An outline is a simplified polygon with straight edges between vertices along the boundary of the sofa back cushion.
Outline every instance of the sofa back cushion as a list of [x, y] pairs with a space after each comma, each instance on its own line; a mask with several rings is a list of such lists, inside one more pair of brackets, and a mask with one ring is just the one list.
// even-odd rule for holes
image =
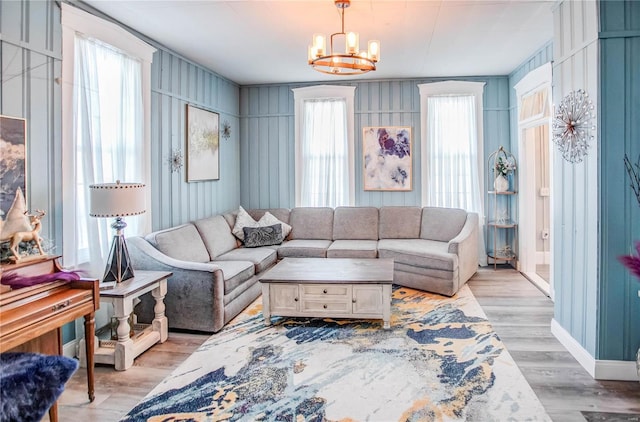
[[149, 234], [145, 239], [163, 253], [172, 258], [180, 260], [196, 262], [209, 262], [210, 258], [209, 253], [198, 231], [194, 225], [189, 223]]
[[404, 238], [415, 239], [419, 238], [421, 218], [422, 211], [420, 207], [408, 206], [386, 206], [379, 209], [379, 239], [402, 239]]
[[326, 207], [299, 207], [291, 209], [289, 224], [293, 227], [290, 235], [290, 239], [305, 239], [328, 240], [333, 240], [333, 221], [334, 209]]
[[289, 224], [290, 214], [290, 210], [286, 208], [275, 208], [271, 209], [250, 209], [246, 212], [256, 221], [260, 220], [266, 212], [270, 212], [271, 214], [279, 220], [284, 223]]
[[237, 246], [236, 238], [232, 233], [228, 223], [224, 216], [220, 215], [215, 216], [195, 221], [194, 223], [204, 243], [209, 254], [210, 260], [213, 260], [217, 257], [236, 248]]
[[378, 234], [379, 216], [378, 209], [373, 207], [337, 207], [334, 212], [333, 231], [333, 240], [378, 240]]
[[425, 207], [422, 211], [422, 222], [420, 236], [422, 239], [448, 242], [459, 234], [465, 224], [467, 217], [467, 211], [457, 208]]

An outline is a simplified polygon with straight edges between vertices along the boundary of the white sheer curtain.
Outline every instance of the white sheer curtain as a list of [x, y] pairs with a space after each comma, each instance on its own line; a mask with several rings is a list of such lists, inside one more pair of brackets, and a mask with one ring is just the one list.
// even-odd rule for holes
[[484, 222], [482, 172], [479, 168], [479, 149], [476, 105], [477, 101], [475, 95], [461, 94], [426, 96], [426, 132], [427, 138], [424, 146], [428, 160], [423, 166], [427, 173], [426, 206], [433, 206], [461, 208], [478, 214], [480, 218], [479, 237], [479, 259], [481, 265], [486, 265], [486, 257], [484, 245]]
[[[74, 91], [73, 95], [74, 115], [73, 131], [76, 181], [75, 190], [75, 239], [75, 256], [65, 255], [65, 262], [87, 269], [96, 277], [102, 276], [113, 233], [110, 219], [89, 217], [89, 185], [95, 183], [110, 183], [120, 180], [124, 182], [141, 182], [145, 180], [144, 169], [143, 115], [141, 79], [141, 63], [112, 47], [99, 41], [76, 35], [74, 53]], [[126, 218], [127, 227], [124, 232], [126, 236], [138, 234], [144, 225], [145, 214]]]
[[302, 180], [300, 194], [300, 206], [322, 206], [333, 207], [349, 205], [349, 179], [346, 102], [344, 99], [326, 99], [304, 100], [304, 111], [301, 145]]

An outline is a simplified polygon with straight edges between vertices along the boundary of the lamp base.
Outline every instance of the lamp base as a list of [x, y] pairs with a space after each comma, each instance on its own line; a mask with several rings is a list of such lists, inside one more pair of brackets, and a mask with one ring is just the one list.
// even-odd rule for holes
[[118, 283], [122, 282], [130, 278], [134, 277], [133, 269], [130, 264], [130, 260], [124, 237], [120, 230], [119, 233], [114, 236], [103, 280], [103, 283], [113, 282]]

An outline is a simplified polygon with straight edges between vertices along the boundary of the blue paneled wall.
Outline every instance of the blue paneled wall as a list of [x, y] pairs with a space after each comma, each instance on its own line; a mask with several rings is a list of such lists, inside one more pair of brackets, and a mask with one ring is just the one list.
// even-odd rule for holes
[[630, 180], [623, 169], [623, 159], [625, 152], [634, 163], [640, 158], [640, 1], [602, 1], [599, 5], [600, 30], [599, 35], [600, 99], [599, 144], [600, 163], [599, 180], [599, 245], [599, 321], [597, 358], [604, 360], [633, 360], [640, 345], [640, 280], [632, 276], [617, 260], [618, 256], [630, 253], [634, 241], [640, 241], [640, 207], [629, 185]]
[[[342, 82], [335, 85], [355, 85], [355, 180], [356, 192], [355, 203], [359, 206], [408, 205], [420, 205], [422, 163], [420, 161], [420, 102], [418, 84], [443, 80], [444, 79], [420, 79]], [[276, 85], [244, 86], [240, 88], [241, 159], [240, 182], [241, 190], [240, 199], [243, 206], [251, 208], [291, 207], [295, 205], [294, 183], [294, 101], [291, 89], [315, 84], [282, 84]], [[377, 192], [363, 190], [362, 173], [362, 127], [381, 125], [407, 125], [412, 127], [413, 159], [413, 189], [408, 192]], [[484, 93], [484, 142], [485, 156], [502, 145], [509, 146], [509, 82], [506, 76], [458, 78], [444, 78], [486, 82]]]
[[[152, 190], [153, 230], [161, 229], [237, 208], [240, 200], [239, 143], [239, 87], [234, 83], [157, 45], [158, 50], [153, 57], [151, 81], [151, 140]], [[228, 139], [220, 138], [220, 180], [186, 183], [186, 143], [185, 110], [187, 104], [219, 113], [220, 123], [227, 122], [231, 125], [231, 135]], [[185, 165], [179, 172], [171, 172], [169, 159], [174, 151], [180, 151], [185, 159]]]

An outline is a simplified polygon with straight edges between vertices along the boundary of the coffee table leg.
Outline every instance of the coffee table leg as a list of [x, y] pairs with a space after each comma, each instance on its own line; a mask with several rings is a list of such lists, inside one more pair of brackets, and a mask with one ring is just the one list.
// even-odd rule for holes
[[270, 303], [269, 296], [270, 298], [269, 289], [270, 283], [262, 283], [262, 294], [263, 312], [265, 323], [267, 326], [271, 325], [271, 320]]
[[391, 296], [392, 288], [391, 284], [384, 284], [383, 287], [383, 305], [382, 303], [383, 311], [383, 329], [390, 329], [391, 302]]

